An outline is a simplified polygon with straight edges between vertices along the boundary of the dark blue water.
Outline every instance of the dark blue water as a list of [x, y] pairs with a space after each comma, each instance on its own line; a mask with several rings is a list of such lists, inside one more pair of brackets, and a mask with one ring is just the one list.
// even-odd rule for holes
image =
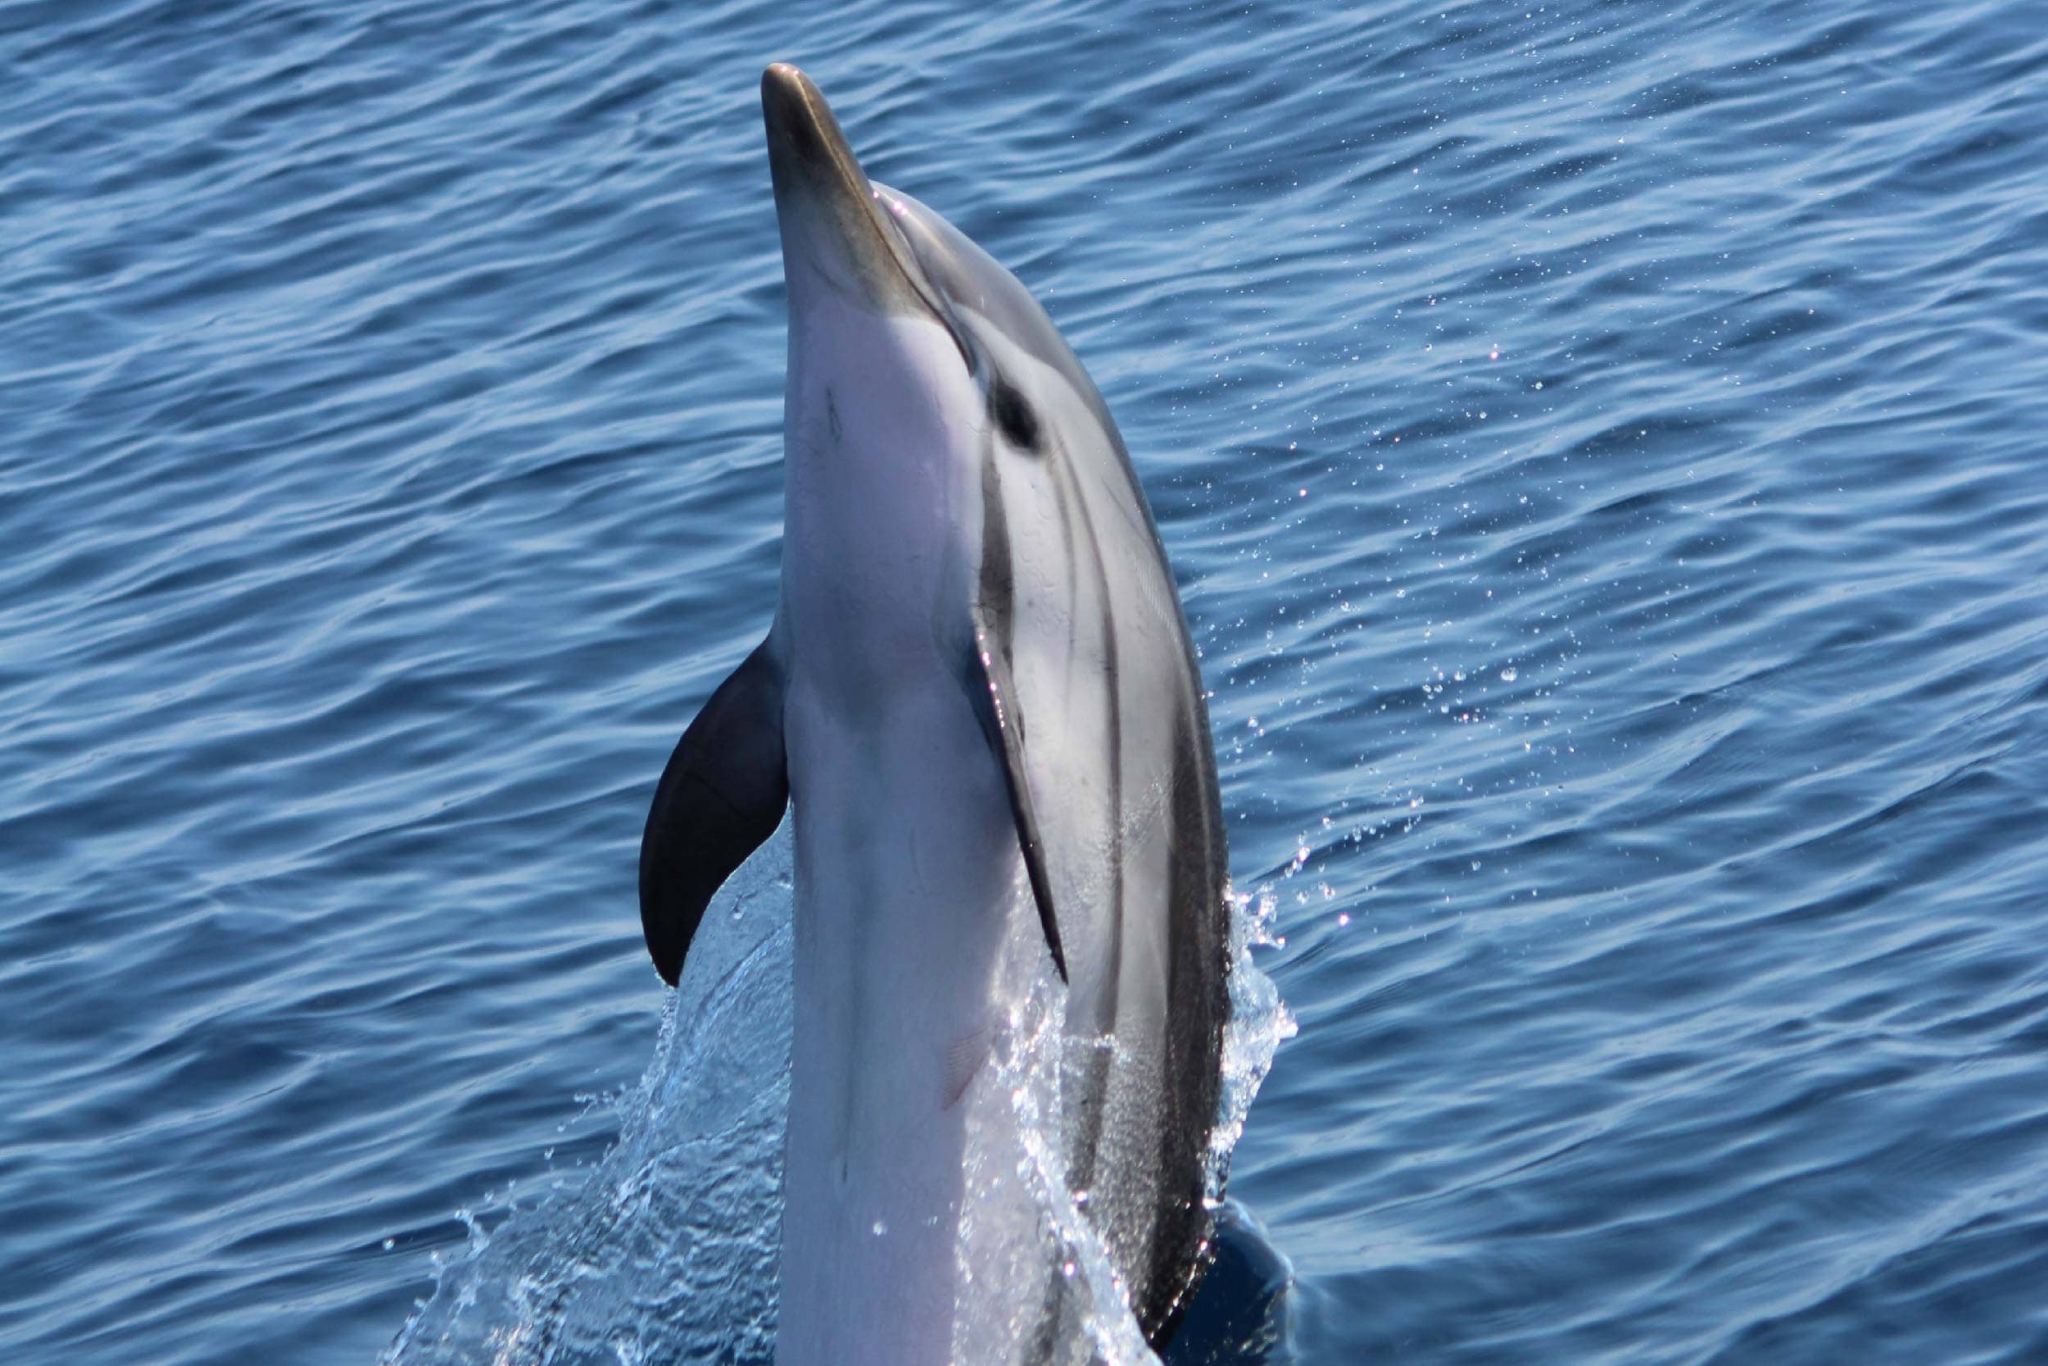
[[[603, 1154], [732, 1069], [682, 1058], [638, 934], [634, 859], [647, 797], [678, 730], [766, 626], [777, 574], [783, 301], [755, 85], [767, 59], [804, 62], [876, 176], [929, 202], [1006, 261], [1047, 303], [1117, 411], [1180, 577], [1210, 687], [1237, 887], [1272, 906], [1279, 943], [1258, 955], [1298, 1020], [1247, 1120], [1230, 1190], [1294, 1271], [1265, 1360], [1556, 1363], [2043, 1362], [2048, 1355], [2048, 20], [2036, 0], [1172, 5], [841, 5], [15, 0], [0, 23], [0, 1357], [29, 1363], [369, 1363], [440, 1284], [515, 1302], [521, 1285], [466, 1251], [489, 1236], [598, 1283], [584, 1299], [686, 1281], [683, 1250], [577, 1228], [614, 1207], [576, 1196]], [[623, 1310], [609, 1356], [547, 1335], [476, 1346], [475, 1360], [655, 1360], [671, 1349]], [[712, 1356], [763, 1351], [758, 1315], [696, 1325]], [[745, 1186], [761, 1169], [698, 1155], [700, 1175]], [[586, 1274], [558, 1257], [595, 1240], [621, 1254]]]

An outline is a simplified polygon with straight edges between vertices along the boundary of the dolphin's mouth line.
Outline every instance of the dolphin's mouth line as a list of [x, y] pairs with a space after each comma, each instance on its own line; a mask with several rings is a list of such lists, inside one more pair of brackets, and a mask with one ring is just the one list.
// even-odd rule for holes
[[876, 187], [869, 181], [870, 202], [874, 207], [874, 217], [889, 246], [891, 257], [905, 281], [934, 317], [950, 334], [970, 374], [979, 373], [978, 351], [971, 345], [966, 331], [941, 293], [932, 286], [909, 238], [892, 220], [896, 210], [885, 189]]

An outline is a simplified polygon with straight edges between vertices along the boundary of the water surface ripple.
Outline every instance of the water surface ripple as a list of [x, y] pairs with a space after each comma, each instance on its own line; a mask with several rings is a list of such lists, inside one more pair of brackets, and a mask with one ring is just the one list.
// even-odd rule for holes
[[948, 214], [1043, 297], [1111, 400], [1154, 504], [1205, 660], [1239, 888], [1271, 898], [1282, 943], [1262, 957], [1299, 1020], [1245, 1126], [1231, 1188], [1295, 1269], [1278, 1361], [1483, 1363], [2037, 1362], [2048, 1359], [2048, 469], [2047, 33], [2036, 0], [1267, 4], [783, 4], [474, 0], [23, 0], [0, 8], [0, 1199], [0, 1356], [52, 1364], [370, 1362], [472, 1236], [590, 1169], [623, 1130], [664, 998], [639, 946], [633, 860], [648, 794], [678, 730], [766, 626], [780, 541], [781, 278], [754, 91], [765, 60], [798, 59], [816, 75], [875, 174]]

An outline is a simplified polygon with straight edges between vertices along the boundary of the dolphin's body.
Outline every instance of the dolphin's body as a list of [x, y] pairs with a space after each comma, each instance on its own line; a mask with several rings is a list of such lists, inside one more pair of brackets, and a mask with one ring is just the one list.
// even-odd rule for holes
[[786, 504], [780, 605], [766, 640], [716, 692], [683, 736], [660, 782], [642, 842], [643, 927], [658, 970], [672, 984], [709, 896], [794, 804], [795, 1008], [777, 1357], [780, 1366], [1066, 1360], [1075, 1312], [1058, 1248], [1014, 1174], [1018, 1153], [976, 1154], [1021, 1138], [1012, 1096], [992, 1066], [1026, 992], [1065, 979], [1063, 1034], [1079, 1041], [1057, 1084], [1057, 1158], [1149, 1341], [1164, 1342], [1202, 1268], [1210, 1225], [1204, 1194], [1229, 1002], [1225, 840], [1203, 693], [1172, 576], [1118, 432], [1098, 392], [1041, 309], [1016, 279], [927, 207], [866, 179], [817, 88], [793, 66], [772, 66], [762, 85], [790, 311], [785, 427]]

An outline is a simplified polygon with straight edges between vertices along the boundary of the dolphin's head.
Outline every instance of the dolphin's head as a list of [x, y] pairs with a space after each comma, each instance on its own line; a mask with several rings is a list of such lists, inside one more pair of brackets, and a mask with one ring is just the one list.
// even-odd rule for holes
[[953, 329], [942, 299], [938, 297], [854, 155], [828, 104], [814, 83], [794, 65], [778, 63], [766, 68], [761, 85], [769, 158], [793, 317], [803, 311], [820, 291], [828, 291], [840, 300], [882, 315], [923, 315]]
[[868, 180], [821, 92], [799, 68], [778, 62], [764, 71], [762, 93], [768, 145], [793, 322], [814, 293], [824, 289], [878, 313], [923, 317], [949, 332], [965, 366], [987, 381], [990, 357], [989, 333], [995, 333], [1049, 367], [1082, 396], [1103, 426], [1114, 428], [1087, 375], [1039, 304], [1013, 275], [940, 216], [910, 196]]
[[[1114, 486], [1119, 515], [1144, 528], [1150, 523], [1112, 420], [1091, 381], [1040, 306], [1013, 275], [930, 208], [867, 178], [820, 91], [796, 66], [777, 63], [764, 72], [761, 94], [789, 300], [789, 357], [785, 409], [784, 605], [801, 617], [818, 608], [817, 631], [833, 635], [832, 620], [889, 611], [926, 637], [961, 638], [969, 600], [994, 593], [1007, 598], [1013, 575], [1065, 582], [1075, 533], [1066, 523], [1079, 479]], [[1000, 486], [1025, 505], [1026, 525], [1005, 528], [988, 520]], [[1033, 527], [1045, 533], [1044, 547], [1026, 536]], [[1000, 552], [985, 555], [984, 530]]]

